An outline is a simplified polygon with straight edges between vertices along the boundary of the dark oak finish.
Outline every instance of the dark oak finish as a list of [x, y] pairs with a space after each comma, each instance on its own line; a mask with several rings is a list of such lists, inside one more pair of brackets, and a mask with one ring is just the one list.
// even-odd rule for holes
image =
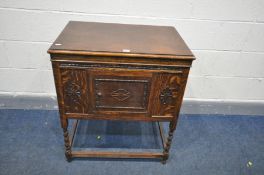
[[[174, 131], [175, 130], [180, 109], [189, 72], [192, 62], [195, 58], [175, 29], [167, 26], [158, 26], [136, 25], [84, 22], [76, 22], [71, 20], [47, 52], [52, 56], [51, 57], [60, 115], [61, 123], [64, 132], [65, 150], [66, 157], [69, 161], [72, 157], [106, 157], [129, 158], [161, 158], [165, 164], [168, 158]], [[98, 152], [72, 151], [72, 142], [76, 130], [77, 122], [73, 130], [73, 135], [69, 136], [68, 129], [68, 119], [87, 119], [110, 120], [131, 120], [155, 122], [170, 121], [169, 135], [166, 140], [163, 136], [161, 126], [159, 126], [164, 148], [163, 153], [152, 153], [146, 152], [140, 153], [118, 152]]]
[[69, 51], [74, 52], [78, 51], [91, 52], [102, 52], [115, 53], [130, 52], [136, 54], [165, 55], [173, 55], [192, 56], [192, 54], [180, 36], [177, 32], [173, 27], [165, 26], [132, 25], [116, 24], [109, 23], [81, 22], [70, 21], [51, 47], [49, 51]]

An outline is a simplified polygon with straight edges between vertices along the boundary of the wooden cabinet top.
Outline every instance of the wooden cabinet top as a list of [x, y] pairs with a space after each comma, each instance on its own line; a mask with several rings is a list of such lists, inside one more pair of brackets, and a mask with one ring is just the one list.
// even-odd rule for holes
[[88, 55], [111, 56], [147, 57], [153, 57], [177, 59], [179, 58], [186, 59], [194, 59], [194, 56], [174, 27], [166, 26], [133, 25], [108, 23], [84, 22], [70, 21], [49, 49], [48, 52], [52, 54], [65, 54]]

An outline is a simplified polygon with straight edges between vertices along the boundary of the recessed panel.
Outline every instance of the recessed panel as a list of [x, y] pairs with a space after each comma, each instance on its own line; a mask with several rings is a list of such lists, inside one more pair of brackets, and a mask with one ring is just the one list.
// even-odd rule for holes
[[106, 78], [93, 78], [94, 90], [95, 108], [105, 110], [135, 110], [146, 111], [148, 102], [149, 80], [145, 79], [130, 79], [127, 77], [117, 77], [113, 78], [110, 77]]

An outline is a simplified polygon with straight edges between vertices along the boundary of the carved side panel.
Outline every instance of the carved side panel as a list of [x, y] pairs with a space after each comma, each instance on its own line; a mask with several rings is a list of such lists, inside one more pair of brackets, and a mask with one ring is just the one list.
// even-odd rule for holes
[[150, 102], [151, 103], [150, 108], [152, 115], [161, 116], [165, 115], [166, 116], [175, 116], [177, 111], [179, 110], [181, 103], [181, 98], [183, 94], [186, 81], [186, 78], [184, 78], [182, 73], [177, 74], [169, 73], [155, 73], [153, 77]]
[[87, 88], [86, 73], [84, 70], [74, 69], [61, 69], [62, 83], [63, 93], [65, 112], [68, 113], [87, 113], [88, 106], [88, 102], [89, 96], [88, 98]]

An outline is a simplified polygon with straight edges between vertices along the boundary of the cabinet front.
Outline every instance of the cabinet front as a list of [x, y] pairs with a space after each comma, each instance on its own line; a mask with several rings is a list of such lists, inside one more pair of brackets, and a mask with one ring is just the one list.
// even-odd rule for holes
[[106, 110], [121, 111], [125, 111], [129, 110], [147, 112], [146, 108], [148, 104], [149, 89], [150, 81], [146, 78], [137, 79], [130, 77], [125, 77], [121, 76], [111, 77], [104, 76], [100, 77], [93, 77], [92, 83], [94, 90], [92, 94], [94, 98], [94, 107], [93, 105], [95, 111]]
[[127, 115], [132, 114], [140, 114], [146, 117], [151, 117], [174, 116], [180, 105], [183, 91], [186, 82], [182, 72], [180, 71], [174, 73], [170, 73], [147, 70], [108, 69], [99, 68], [87, 69], [61, 68], [61, 82], [63, 94], [64, 109], [66, 113], [83, 114], [102, 114], [106, 115], [111, 114], [111, 115], [118, 114]]

